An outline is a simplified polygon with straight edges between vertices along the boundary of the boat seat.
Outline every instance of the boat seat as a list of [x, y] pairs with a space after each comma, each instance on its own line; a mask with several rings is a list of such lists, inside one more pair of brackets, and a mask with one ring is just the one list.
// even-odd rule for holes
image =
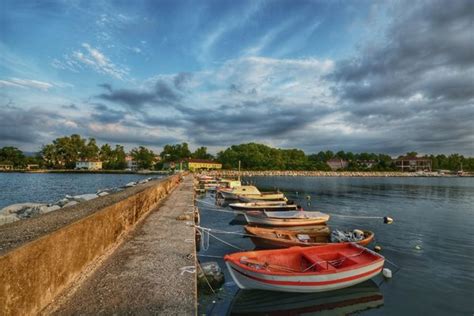
[[314, 265], [314, 269], [315, 267], [317, 271], [322, 271], [322, 270], [326, 271], [337, 270], [335, 267], [328, 263], [324, 260], [316, 255], [312, 254], [310, 254], [302, 253], [302, 257], [312, 265]]

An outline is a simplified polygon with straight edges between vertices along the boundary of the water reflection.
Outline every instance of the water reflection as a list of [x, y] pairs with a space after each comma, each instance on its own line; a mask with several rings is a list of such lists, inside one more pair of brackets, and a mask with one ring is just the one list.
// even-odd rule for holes
[[319, 293], [288, 293], [257, 290], [240, 290], [234, 298], [229, 308], [228, 315], [238, 316], [239, 315], [276, 315], [280, 316], [285, 315], [310, 315], [318, 313], [324, 313], [324, 315], [346, 315], [382, 306], [384, 302], [383, 296], [375, 282], [370, 280], [363, 283], [347, 288], [334, 291]]

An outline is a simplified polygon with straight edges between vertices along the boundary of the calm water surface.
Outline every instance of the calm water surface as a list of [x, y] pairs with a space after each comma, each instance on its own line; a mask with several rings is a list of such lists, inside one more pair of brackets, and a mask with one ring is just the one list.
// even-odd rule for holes
[[[301, 294], [278, 293], [262, 291], [239, 291], [226, 270], [222, 259], [201, 257], [201, 261], [217, 261], [226, 274], [226, 285], [215, 295], [200, 297], [200, 313], [211, 315], [297, 315], [307, 313], [323, 312], [327, 315], [343, 315], [349, 313], [371, 315], [474, 315], [474, 178], [323, 178], [301, 177], [255, 177], [246, 179], [255, 183], [258, 187], [272, 190], [277, 188], [286, 193], [289, 198], [297, 201], [308, 210], [319, 210], [333, 215], [329, 223], [331, 227], [348, 229], [361, 228], [375, 231], [376, 241], [369, 246], [380, 245], [383, 249], [381, 253], [389, 260], [402, 268], [388, 282], [378, 277], [355, 288], [325, 293]], [[200, 197], [204, 203], [200, 204], [202, 226], [237, 232], [244, 231], [233, 214], [214, 211], [208, 203], [214, 203], [213, 196]], [[204, 255], [221, 256], [237, 250], [211, 239], [209, 249], [199, 253]], [[249, 239], [233, 235], [218, 235], [223, 239], [243, 249], [255, 249]], [[380, 219], [343, 218], [334, 214], [370, 216], [391, 216], [396, 221], [391, 225], [385, 225]], [[311, 196], [311, 206], [307, 206], [306, 195]], [[393, 271], [397, 270], [393, 265], [385, 265]]]
[[25, 173], [0, 173], [0, 209], [11, 204], [27, 202], [38, 202], [51, 203], [63, 198], [66, 194], [73, 195], [91, 193], [95, 193], [97, 190], [122, 186], [130, 182], [149, 177], [151, 175], [123, 174], [84, 174], [66, 173], [62, 174], [48, 173], [43, 174]]

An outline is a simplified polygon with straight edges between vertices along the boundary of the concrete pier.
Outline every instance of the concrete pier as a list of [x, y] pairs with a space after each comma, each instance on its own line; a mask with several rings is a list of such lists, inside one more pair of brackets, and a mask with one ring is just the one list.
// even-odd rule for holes
[[195, 315], [197, 311], [197, 294], [195, 273], [182, 272], [181, 268], [187, 266], [195, 266], [195, 253], [194, 228], [186, 225], [186, 221], [177, 220], [178, 216], [193, 209], [193, 197], [192, 176], [186, 176], [183, 182], [157, 207], [146, 218], [127, 238], [123, 244], [109, 257], [83, 282], [74, 288], [70, 289], [53, 304], [44, 311], [45, 314], [68, 315], [76, 314], [87, 315], [108, 314], [121, 315], [125, 314], [140, 315]]

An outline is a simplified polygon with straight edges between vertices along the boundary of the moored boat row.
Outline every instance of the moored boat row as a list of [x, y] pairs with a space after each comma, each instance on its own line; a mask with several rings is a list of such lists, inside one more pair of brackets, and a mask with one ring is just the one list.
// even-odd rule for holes
[[[257, 250], [227, 254], [224, 258], [227, 267], [235, 283], [242, 289], [259, 289], [276, 291], [305, 293], [328, 291], [348, 287], [366, 281], [382, 271], [385, 257], [364, 247], [373, 242], [375, 234], [370, 231], [361, 229], [347, 230], [333, 230], [325, 224], [330, 220], [330, 215], [317, 211], [304, 211], [296, 204], [289, 201], [282, 192], [261, 192], [257, 187], [248, 185], [237, 185], [232, 187], [216, 187], [216, 199], [232, 202], [227, 206], [243, 215], [247, 223], [245, 233], [257, 247]], [[271, 250], [258, 250], [262, 248]]]

